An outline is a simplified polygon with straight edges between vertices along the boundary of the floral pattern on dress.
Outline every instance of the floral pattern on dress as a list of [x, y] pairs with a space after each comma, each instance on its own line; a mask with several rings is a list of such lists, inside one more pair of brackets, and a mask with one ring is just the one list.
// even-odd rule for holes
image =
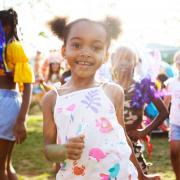
[[[67, 159], [60, 169], [57, 175], [57, 180], [65, 180], [69, 179], [78, 180], [87, 180], [91, 179], [96, 180], [111, 180], [118, 179], [128, 180], [128, 177], [134, 169], [129, 170], [130, 157], [131, 151], [126, 139], [123, 129], [118, 122], [116, 115], [115, 109], [111, 101], [107, 97], [101, 87], [96, 87], [83, 90], [68, 94], [64, 96], [57, 96], [57, 98], [55, 106], [54, 117], [57, 128], [57, 134], [58, 138], [62, 144], [66, 143], [69, 138], [78, 136], [84, 133], [85, 137], [85, 147], [82, 154], [80, 160], [74, 161]], [[137, 180], [137, 178], [132, 179]]]

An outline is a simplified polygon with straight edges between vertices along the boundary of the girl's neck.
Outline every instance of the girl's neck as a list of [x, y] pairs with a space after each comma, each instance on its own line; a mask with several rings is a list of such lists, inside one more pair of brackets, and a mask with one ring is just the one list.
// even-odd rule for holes
[[133, 82], [133, 78], [132, 80], [127, 81], [121, 84], [120, 84], [123, 88], [124, 90], [128, 89]]
[[129, 87], [134, 81], [133, 77], [127, 76], [122, 76], [124, 77], [119, 77], [119, 80], [118, 78], [117, 83], [121, 85], [122, 86], [124, 90], [128, 89]]
[[73, 76], [69, 82], [69, 85], [75, 88], [76, 89], [82, 89], [92, 87], [98, 85], [98, 82], [93, 78], [88, 78], [90, 79], [86, 78], [75, 78]]

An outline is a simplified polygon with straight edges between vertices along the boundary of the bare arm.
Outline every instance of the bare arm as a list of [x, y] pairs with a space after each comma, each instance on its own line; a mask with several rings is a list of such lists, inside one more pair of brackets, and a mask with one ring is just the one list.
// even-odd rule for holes
[[16, 142], [18, 143], [22, 143], [25, 140], [26, 136], [26, 132], [25, 123], [24, 125], [26, 117], [29, 107], [32, 91], [32, 84], [27, 83], [25, 84], [24, 85], [24, 89], [22, 97], [22, 102], [21, 106], [20, 111], [16, 120], [16, 123], [14, 129], [14, 133], [16, 138]]
[[125, 128], [124, 121], [124, 93], [122, 89], [120, 87], [119, 90], [115, 90], [117, 91], [113, 94], [116, 94], [115, 106], [117, 117], [119, 124], [123, 127], [126, 137], [128, 143], [132, 150], [132, 153], [130, 158], [133, 163], [135, 166], [138, 172], [138, 178], [139, 176], [140, 180], [143, 175], [142, 169], [141, 168], [136, 158], [134, 153], [132, 144], [128, 136], [127, 135]]
[[159, 113], [154, 119], [143, 131], [143, 135], [145, 136], [145, 135], [150, 133], [153, 129], [157, 128], [167, 117], [168, 119], [168, 111], [161, 98], [158, 98], [152, 97], [151, 100], [156, 107]]
[[62, 145], [58, 145], [56, 144], [56, 140], [57, 134], [56, 127], [53, 116], [54, 102], [55, 104], [56, 95], [54, 91], [49, 91], [45, 96], [42, 103], [43, 121], [43, 127], [44, 145], [44, 152], [47, 159], [54, 162], [62, 161], [66, 159], [65, 155], [65, 151], [63, 146]]
[[161, 98], [151, 97], [151, 100], [152, 102], [156, 107], [159, 113], [158, 114], [151, 122], [150, 124], [143, 129], [136, 129], [128, 132], [129, 137], [131, 137], [133, 139], [139, 139], [144, 137], [151, 132], [160, 125], [161, 125], [163, 121], [167, 118], [169, 114], [167, 109], [164, 103]]
[[76, 160], [77, 160], [81, 157], [82, 151], [84, 147], [84, 136], [80, 136], [69, 139], [67, 143], [65, 144], [59, 145], [61, 144], [56, 144], [57, 132], [56, 125], [54, 121], [53, 114], [54, 106], [56, 99], [56, 95], [55, 91], [49, 91], [45, 96], [43, 100], [42, 106], [43, 116], [43, 125], [44, 145], [44, 152], [47, 159], [54, 162], [62, 162], [67, 159]]
[[171, 96], [164, 96], [164, 99], [163, 100], [165, 105], [168, 110], [170, 105], [171, 100]]

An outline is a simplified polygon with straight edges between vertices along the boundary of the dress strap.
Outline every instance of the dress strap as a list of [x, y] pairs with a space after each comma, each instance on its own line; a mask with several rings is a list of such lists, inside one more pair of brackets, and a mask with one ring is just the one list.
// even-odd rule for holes
[[55, 91], [58, 96], [59, 96], [59, 92], [58, 91], [61, 85], [61, 83], [59, 82], [55, 83], [53, 86], [53, 90]]
[[103, 82], [105, 81], [101, 82], [100, 83], [99, 88], [100, 86], [103, 90], [104, 86], [109, 82]]

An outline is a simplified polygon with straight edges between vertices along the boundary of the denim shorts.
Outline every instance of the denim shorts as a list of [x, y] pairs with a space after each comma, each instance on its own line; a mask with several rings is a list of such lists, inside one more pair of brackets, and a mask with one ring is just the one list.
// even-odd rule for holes
[[169, 138], [170, 142], [172, 140], [179, 140], [180, 142], [180, 126], [172, 124], [170, 124]]
[[8, 140], [13, 141], [15, 141], [15, 137], [13, 133], [13, 129], [16, 121], [16, 119], [20, 110], [21, 102], [22, 101], [21, 98], [20, 93], [16, 92], [18, 91], [12, 90], [0, 89], [0, 139]]

